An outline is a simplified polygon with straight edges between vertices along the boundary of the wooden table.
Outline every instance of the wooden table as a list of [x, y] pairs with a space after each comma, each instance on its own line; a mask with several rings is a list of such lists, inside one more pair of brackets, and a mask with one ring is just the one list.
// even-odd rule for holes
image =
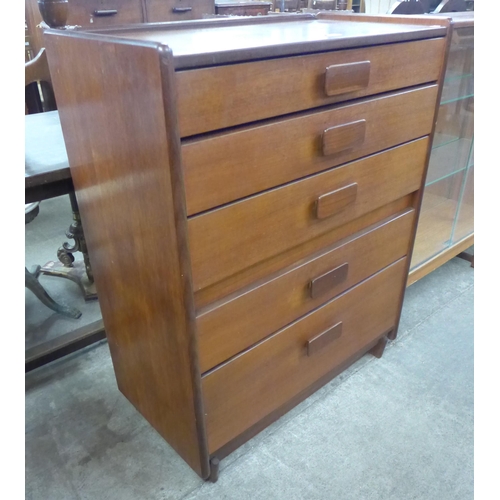
[[[74, 199], [74, 189], [58, 111], [52, 111], [43, 113], [25, 115], [25, 204], [49, 199], [67, 194]], [[53, 340], [45, 342], [35, 347], [28, 349], [25, 354], [25, 370], [29, 371], [106, 338], [102, 319], [62, 335]]]
[[50, 112], [25, 115], [25, 203], [30, 203], [68, 194], [74, 191], [66, 150], [59, 117], [58, 111], [50, 111]]

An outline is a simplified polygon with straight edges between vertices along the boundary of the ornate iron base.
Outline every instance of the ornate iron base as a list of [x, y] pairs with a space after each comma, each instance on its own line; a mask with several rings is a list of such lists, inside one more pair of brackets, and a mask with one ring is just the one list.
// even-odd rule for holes
[[37, 298], [46, 306], [52, 310], [60, 314], [71, 318], [78, 319], [82, 314], [79, 310], [70, 306], [60, 304], [54, 301], [39, 282], [38, 278], [41, 272], [40, 266], [35, 266], [30, 273], [26, 267], [25, 270], [25, 287], [32, 291]]
[[97, 296], [95, 284], [88, 279], [87, 270], [84, 261], [79, 261], [73, 262], [71, 267], [68, 267], [60, 261], [51, 261], [40, 268], [40, 273], [47, 275], [69, 279], [78, 284], [82, 291], [85, 301], [97, 300]]
[[[40, 272], [46, 275], [55, 276], [70, 279], [79, 285], [86, 301], [98, 299], [94, 282], [84, 234], [77, 202], [74, 191], [69, 193], [73, 216], [73, 222], [66, 233], [67, 238], [74, 240], [73, 246], [66, 242], [59, 248], [57, 253], [58, 261], [50, 261], [41, 268]], [[81, 252], [83, 256], [83, 260], [75, 261], [74, 253]]]

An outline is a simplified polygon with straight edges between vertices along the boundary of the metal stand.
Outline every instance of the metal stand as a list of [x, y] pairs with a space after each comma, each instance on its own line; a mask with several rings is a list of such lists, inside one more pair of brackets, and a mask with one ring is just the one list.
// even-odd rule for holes
[[32, 291], [39, 300], [46, 306], [52, 310], [60, 314], [71, 318], [78, 319], [83, 314], [79, 310], [70, 306], [60, 304], [54, 301], [39, 282], [38, 279], [41, 270], [40, 266], [35, 266], [31, 273], [26, 267], [25, 270], [25, 287]]
[[[76, 197], [73, 191], [69, 193], [73, 216], [73, 222], [66, 234], [67, 237], [74, 240], [73, 246], [66, 242], [59, 248], [57, 253], [58, 261], [51, 261], [44, 265], [40, 270], [42, 274], [60, 277], [72, 280], [79, 285], [86, 301], [97, 299], [97, 295], [85, 239], [82, 226]], [[74, 253], [81, 252], [83, 256], [83, 261], [75, 261]]]

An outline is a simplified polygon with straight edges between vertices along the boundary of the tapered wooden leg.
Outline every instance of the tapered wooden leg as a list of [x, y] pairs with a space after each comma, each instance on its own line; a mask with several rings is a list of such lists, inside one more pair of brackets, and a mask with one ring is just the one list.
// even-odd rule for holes
[[370, 354], [380, 359], [385, 349], [387, 342], [387, 337], [383, 336], [378, 342], [370, 351]]
[[209, 481], [213, 483], [217, 482], [219, 475], [219, 468], [220, 462], [218, 458], [213, 456], [210, 460], [210, 472]]

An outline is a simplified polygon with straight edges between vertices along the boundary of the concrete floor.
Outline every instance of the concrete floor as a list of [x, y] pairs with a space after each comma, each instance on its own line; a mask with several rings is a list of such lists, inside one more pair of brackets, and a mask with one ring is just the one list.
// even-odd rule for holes
[[108, 348], [105, 341], [27, 374], [26, 381], [26, 498], [40, 500], [218, 499], [253, 500], [295, 499], [378, 500], [465, 500], [473, 498], [473, 296], [474, 271], [466, 261], [456, 258], [407, 289], [399, 337], [388, 345], [382, 359], [366, 356], [259, 435], [221, 462], [220, 480], [215, 484], [205, 483], [186, 465], [146, 422], [117, 389]]

